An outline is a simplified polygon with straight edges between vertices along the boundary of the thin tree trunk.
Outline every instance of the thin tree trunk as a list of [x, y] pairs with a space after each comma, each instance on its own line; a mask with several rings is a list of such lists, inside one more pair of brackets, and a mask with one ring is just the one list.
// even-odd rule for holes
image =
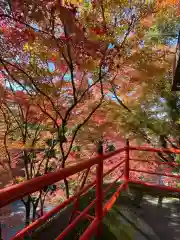
[[42, 198], [42, 197], [41, 195], [40, 202], [40, 207], [41, 215], [42, 217], [44, 213], [43, 209], [44, 211], [44, 202]]
[[28, 195], [28, 199], [25, 205], [26, 212], [25, 219], [25, 224], [26, 226], [30, 224], [30, 217], [31, 203], [30, 198]]
[[64, 179], [65, 189], [66, 193], [66, 197], [68, 200], [69, 196], [69, 184], [67, 179]]
[[34, 205], [33, 203], [33, 210], [32, 221], [35, 221], [36, 219], [36, 215], [37, 205], [36, 204]]

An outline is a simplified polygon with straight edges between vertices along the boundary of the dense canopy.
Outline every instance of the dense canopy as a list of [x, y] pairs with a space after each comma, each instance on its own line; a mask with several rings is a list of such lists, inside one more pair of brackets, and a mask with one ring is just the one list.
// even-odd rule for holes
[[[6, 171], [10, 176], [11, 184], [18, 183], [54, 171], [58, 168], [63, 168], [75, 161], [82, 161], [96, 154], [98, 149], [104, 146], [104, 151], [113, 151], [117, 147], [123, 144], [123, 139], [128, 138], [132, 141], [165, 147], [172, 146], [179, 149], [180, 143], [179, 133], [180, 129], [180, 97], [179, 92], [171, 92], [171, 86], [173, 75], [173, 66], [180, 24], [180, 8], [178, 0], [149, 1], [129, 0], [74, 1], [36, 0], [19, 0], [13, 1], [1, 0], [0, 5], [0, 121], [1, 125], [0, 140], [0, 171]], [[55, 191], [59, 186], [53, 185], [34, 195], [28, 197], [27, 202], [23, 201], [26, 207], [33, 203], [34, 217], [39, 204], [43, 205], [47, 195]], [[64, 181], [67, 198], [70, 194], [73, 186], [80, 182], [85, 183], [87, 176], [92, 177], [93, 172], [86, 172], [74, 179]], [[159, 156], [160, 160], [171, 161], [178, 161], [173, 155]], [[19, 174], [18, 168], [23, 168], [23, 173]], [[26, 218], [27, 225], [31, 219]], [[8, 183], [2, 181], [4, 186]]]

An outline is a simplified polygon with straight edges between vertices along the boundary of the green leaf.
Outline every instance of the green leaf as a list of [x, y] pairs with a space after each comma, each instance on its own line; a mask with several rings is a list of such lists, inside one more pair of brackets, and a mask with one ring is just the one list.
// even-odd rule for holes
[[30, 154], [30, 158], [36, 159], [34, 158], [36, 158], [36, 154], [33, 150]]
[[34, 203], [38, 198], [34, 196], [30, 198], [33, 200]]
[[58, 142], [58, 140], [56, 139], [48, 139], [47, 138], [46, 143], [49, 147], [55, 146]]
[[73, 146], [71, 150], [75, 152], [80, 152], [81, 150], [81, 146], [80, 146], [76, 145], [78, 146]]
[[49, 185], [44, 187], [43, 191], [45, 192], [48, 191], [54, 192], [58, 189], [57, 188], [55, 184], [51, 185]]
[[52, 148], [49, 152], [49, 157], [53, 157], [51, 158], [56, 157], [56, 151], [53, 149]]
[[24, 236], [24, 240], [32, 240], [32, 237], [28, 236]]
[[115, 146], [113, 144], [109, 144], [107, 147], [109, 152], [111, 152], [115, 151]]
[[51, 166], [51, 167], [48, 168], [48, 172], [51, 172], [55, 170], [55, 168]]
[[57, 188], [55, 184], [51, 185], [48, 187], [49, 190], [53, 192], [57, 190]]
[[67, 136], [69, 136], [73, 134], [74, 134], [74, 133], [79, 125], [80, 124], [74, 124], [72, 128], [68, 129], [67, 134]]
[[47, 138], [46, 143], [50, 148], [52, 146], [53, 142], [53, 140], [52, 139], [48, 139]]
[[55, 149], [49, 149], [45, 150], [45, 157], [50, 158], [55, 158], [56, 157], [56, 153]]
[[139, 178], [140, 180], [144, 180], [144, 176], [142, 174]]
[[176, 155], [175, 160], [176, 163], [180, 163], [180, 156], [178, 155]]

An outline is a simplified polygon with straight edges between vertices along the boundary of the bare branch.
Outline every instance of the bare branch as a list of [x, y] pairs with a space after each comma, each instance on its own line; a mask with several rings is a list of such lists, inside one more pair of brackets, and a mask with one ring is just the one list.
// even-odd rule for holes
[[4, 120], [6, 124], [6, 129], [4, 137], [4, 145], [7, 156], [8, 162], [9, 171], [11, 175], [11, 179], [15, 182], [15, 176], [13, 175], [11, 163], [11, 157], [8, 149], [7, 142], [7, 137], [9, 133], [10, 123], [10, 122], [7, 118], [6, 114], [3, 109], [4, 108], [0, 107], [2, 114], [3, 114]]
[[[71, 85], [72, 83], [73, 92], [74, 104], [77, 100], [76, 93], [76, 88], [74, 80], [74, 70], [73, 63], [71, 55], [71, 51], [69, 42], [67, 41], [66, 45], [67, 47], [67, 51], [69, 60], [68, 62], [64, 54], [62, 53], [63, 56], [65, 60], [69, 67], [71, 76]], [[67, 39], [68, 35], [65, 27], [64, 25], [64, 30], [65, 36]]]
[[118, 97], [114, 86], [111, 84], [112, 86], [112, 91], [115, 97], [119, 104], [129, 112], [132, 113], [132, 111], [122, 102], [123, 101], [118, 98], [120, 97]]
[[13, 64], [5, 60], [2, 60], [2, 61], [11, 66], [17, 69], [21, 72], [26, 76], [27, 76], [37, 91], [50, 101], [51, 104], [53, 108], [61, 118], [62, 119], [63, 119], [61, 115], [57, 109], [56, 108], [51, 98], [39, 88], [32, 77], [26, 72], [18, 66], [16, 66]]
[[[12, 73], [11, 75], [11, 73], [5, 64], [5, 61], [8, 65], [8, 62], [7, 62], [1, 58], [0, 57], [0, 61], [7, 72], [10, 77], [24, 90], [26, 91], [29, 96], [31, 96], [31, 95], [28, 90], [24, 87], [24, 85], [19, 82], [13, 75]], [[15, 67], [14, 64], [13, 67]]]
[[35, 31], [39, 30], [38, 31], [44, 34], [49, 35], [49, 32], [44, 31], [40, 29], [37, 29], [34, 27], [25, 22], [21, 21], [21, 20], [11, 16], [7, 14], [0, 14], [0, 18], [8, 18], [16, 22], [20, 23], [33, 30]]
[[96, 105], [96, 106], [89, 114], [84, 120], [83, 122], [78, 125], [76, 129], [72, 138], [72, 140], [68, 151], [66, 155], [66, 157], [68, 156], [71, 150], [72, 146], [77, 134], [81, 127], [85, 125], [92, 116], [101, 105], [103, 101], [103, 98], [105, 97], [101, 97], [99, 104]]

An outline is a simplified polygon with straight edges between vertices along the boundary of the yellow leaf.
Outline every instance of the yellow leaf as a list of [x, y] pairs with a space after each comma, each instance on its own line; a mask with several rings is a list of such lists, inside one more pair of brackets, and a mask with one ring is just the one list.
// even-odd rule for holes
[[26, 43], [23, 48], [25, 52], [27, 51], [31, 51], [33, 48], [27, 43]]

